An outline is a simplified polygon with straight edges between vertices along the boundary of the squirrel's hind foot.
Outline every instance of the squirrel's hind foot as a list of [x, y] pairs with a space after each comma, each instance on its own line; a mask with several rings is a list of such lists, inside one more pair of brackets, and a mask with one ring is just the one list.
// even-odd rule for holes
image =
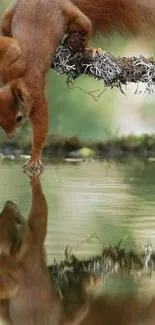
[[87, 52], [90, 52], [91, 53], [93, 58], [98, 54], [102, 55], [106, 52], [102, 49], [100, 48], [89, 47], [89, 46], [85, 48], [86, 53]]

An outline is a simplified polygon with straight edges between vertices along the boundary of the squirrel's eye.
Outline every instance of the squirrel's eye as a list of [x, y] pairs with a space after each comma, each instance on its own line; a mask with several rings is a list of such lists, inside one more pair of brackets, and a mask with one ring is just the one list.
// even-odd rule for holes
[[18, 113], [17, 117], [16, 118], [16, 122], [18, 122], [18, 123], [22, 120], [23, 116], [23, 114], [22, 113]]
[[16, 217], [16, 223], [18, 226], [22, 225], [21, 218], [20, 217]]

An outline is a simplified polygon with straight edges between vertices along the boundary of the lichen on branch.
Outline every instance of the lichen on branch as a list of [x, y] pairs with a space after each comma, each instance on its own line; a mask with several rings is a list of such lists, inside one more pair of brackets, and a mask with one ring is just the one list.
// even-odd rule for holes
[[66, 38], [62, 40], [57, 49], [51, 67], [55, 70], [58, 75], [65, 74], [72, 80], [77, 78], [82, 75], [86, 75], [94, 78], [97, 80], [103, 80], [105, 87], [111, 87], [109, 88], [117, 87], [121, 88], [122, 85], [126, 85], [132, 82], [137, 83], [141, 82], [146, 84], [146, 91], [150, 93], [154, 91], [155, 81], [155, 63], [152, 58], [146, 58], [142, 56], [138, 57], [122, 57], [115, 58], [110, 52], [97, 53], [94, 58], [91, 50], [85, 50], [85, 34], [75, 32], [70, 35]]

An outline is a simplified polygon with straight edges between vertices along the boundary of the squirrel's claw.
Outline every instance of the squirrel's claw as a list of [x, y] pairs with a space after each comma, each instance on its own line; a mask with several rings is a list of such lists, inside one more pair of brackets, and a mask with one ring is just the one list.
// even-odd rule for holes
[[23, 167], [23, 171], [27, 173], [28, 175], [33, 176], [33, 175], [40, 176], [41, 174], [44, 170], [42, 163], [40, 159], [31, 157], [24, 165]]

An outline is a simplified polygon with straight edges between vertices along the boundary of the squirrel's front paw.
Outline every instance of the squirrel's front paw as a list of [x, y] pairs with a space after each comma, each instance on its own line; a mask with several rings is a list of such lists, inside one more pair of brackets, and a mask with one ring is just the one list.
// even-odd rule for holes
[[34, 175], [40, 176], [41, 174], [44, 170], [41, 160], [37, 158], [33, 157], [32, 157], [24, 164], [23, 169], [23, 171], [27, 173], [27, 174], [31, 176]]

